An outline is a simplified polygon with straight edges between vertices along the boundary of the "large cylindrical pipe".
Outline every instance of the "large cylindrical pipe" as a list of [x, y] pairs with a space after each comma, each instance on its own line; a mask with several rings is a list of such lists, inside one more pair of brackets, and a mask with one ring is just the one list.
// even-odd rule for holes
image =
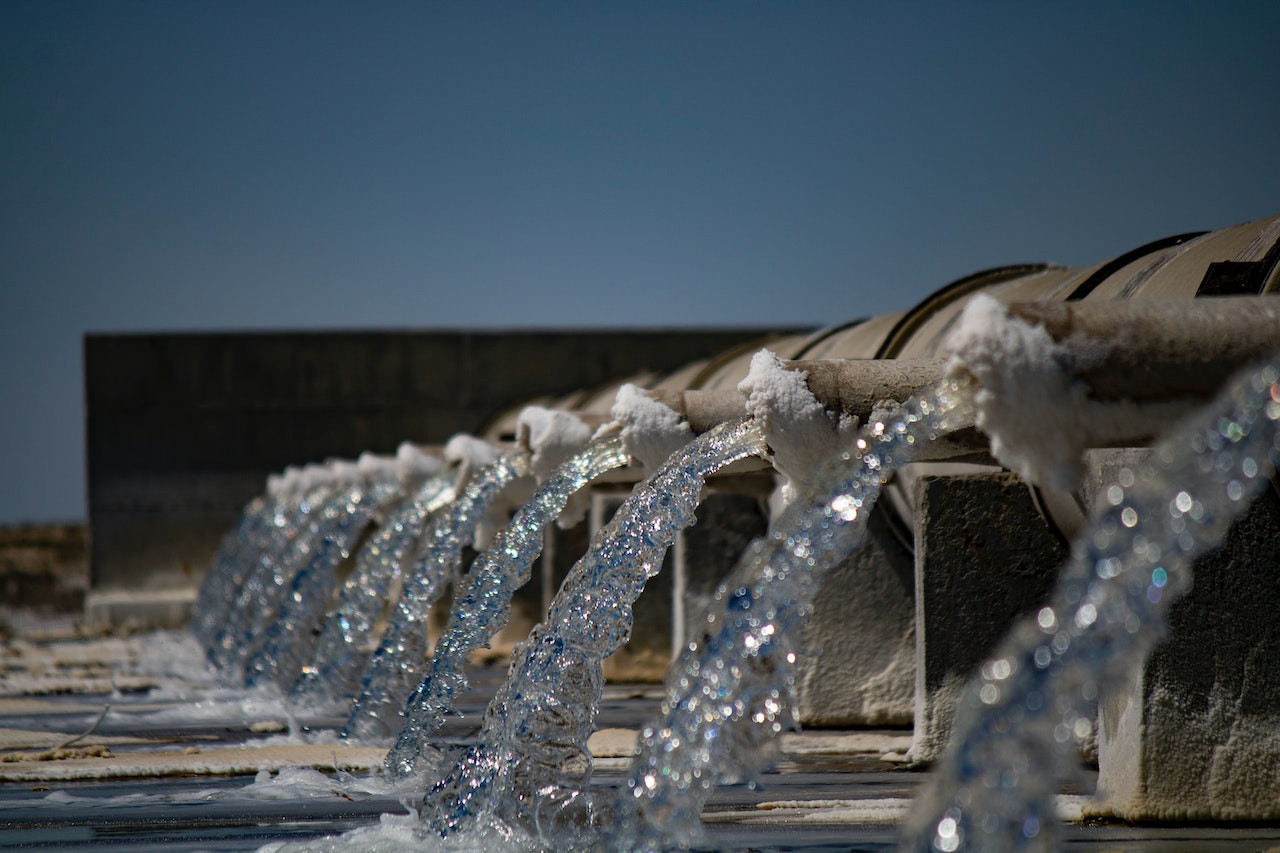
[[1280, 349], [1280, 297], [1232, 297], [1227, 298], [1057, 303], [1017, 303], [1006, 306], [1009, 316], [1046, 330], [1052, 339], [1067, 348], [1074, 380], [1084, 384], [1094, 399], [1126, 399], [1140, 402], [1184, 399], [1207, 400], [1217, 393], [1235, 371]]

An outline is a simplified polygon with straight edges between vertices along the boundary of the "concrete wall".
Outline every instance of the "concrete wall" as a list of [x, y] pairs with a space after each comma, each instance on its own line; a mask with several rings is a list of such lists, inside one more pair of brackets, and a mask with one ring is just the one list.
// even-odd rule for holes
[[290, 464], [340, 457], [353, 458], [365, 450], [390, 454], [402, 440], [439, 444], [459, 431], [476, 431], [500, 411], [542, 395], [562, 395], [648, 370], [666, 371], [767, 335], [760, 329], [622, 331], [221, 333], [86, 335], [84, 349], [91, 582], [94, 590], [187, 588], [198, 581], [219, 540], [247, 500], [262, 489], [266, 475]]

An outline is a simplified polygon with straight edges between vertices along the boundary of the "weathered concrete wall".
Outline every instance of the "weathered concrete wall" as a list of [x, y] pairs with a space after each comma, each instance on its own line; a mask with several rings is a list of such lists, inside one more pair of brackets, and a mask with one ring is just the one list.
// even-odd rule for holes
[[996, 473], [921, 476], [915, 491], [915, 529], [916, 683], [912, 758], [924, 763], [940, 759], [949, 742], [954, 710], [970, 678], [1020, 616], [1047, 600], [1067, 551], [1064, 545], [1037, 511], [1027, 487], [1014, 473]]
[[[1234, 524], [1219, 546], [1195, 561], [1191, 588], [1168, 611], [1168, 636], [1135, 672], [1128, 691], [1100, 701], [1098, 800], [1090, 810], [1131, 820], [1276, 820], [1280, 813], [1280, 628], [1274, 616], [1280, 594], [1280, 493], [1267, 488]], [[1119, 467], [1139, 464], [1150, 454], [1145, 448], [1094, 452], [1094, 492], [1112, 482]]]
[[87, 335], [84, 342], [91, 578], [94, 590], [187, 587], [197, 581], [221, 537], [243, 504], [262, 488], [266, 475], [290, 464], [357, 455], [364, 450], [391, 453], [402, 440], [438, 444], [458, 431], [476, 431], [501, 410], [543, 395], [562, 395], [648, 370], [663, 372], [765, 335], [762, 329], [652, 331], [227, 333]]

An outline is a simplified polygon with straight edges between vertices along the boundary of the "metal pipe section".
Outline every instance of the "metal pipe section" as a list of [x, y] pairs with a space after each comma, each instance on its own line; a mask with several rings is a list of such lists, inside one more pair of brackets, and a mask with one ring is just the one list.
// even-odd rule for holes
[[[945, 359], [880, 360], [876, 359], [850, 359], [846, 360], [804, 360], [785, 362], [784, 366], [790, 370], [803, 372], [810, 391], [825, 408], [854, 416], [862, 423], [867, 422], [876, 411], [898, 403], [941, 379], [946, 365]], [[700, 434], [723, 422], [744, 414], [744, 397], [735, 390], [645, 390], [646, 395], [673, 410], [687, 422], [695, 434]], [[967, 429], [938, 441], [925, 458], [932, 459], [952, 459], [977, 455], [985, 461], [986, 439], [977, 430]]]
[[1087, 387], [1090, 397], [1101, 400], [1128, 400], [1136, 402], [1204, 401], [1216, 394], [1235, 371], [1280, 349], [1280, 298], [1265, 296], [1186, 299], [1059, 303], [1041, 302], [1008, 304], [1009, 316], [1045, 329], [1054, 340], [1066, 346], [1074, 379]]

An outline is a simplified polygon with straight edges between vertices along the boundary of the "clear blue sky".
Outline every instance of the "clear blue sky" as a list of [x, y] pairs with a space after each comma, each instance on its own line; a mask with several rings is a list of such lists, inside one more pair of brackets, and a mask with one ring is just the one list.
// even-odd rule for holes
[[1280, 212], [1280, 2], [1182, 3], [591, 2], [0, 2], [0, 523], [84, 517], [80, 346], [84, 331], [376, 327], [594, 327], [747, 324], [821, 325], [906, 308], [949, 280], [988, 266], [1025, 261], [1090, 264], [1169, 233], [1218, 228]]

